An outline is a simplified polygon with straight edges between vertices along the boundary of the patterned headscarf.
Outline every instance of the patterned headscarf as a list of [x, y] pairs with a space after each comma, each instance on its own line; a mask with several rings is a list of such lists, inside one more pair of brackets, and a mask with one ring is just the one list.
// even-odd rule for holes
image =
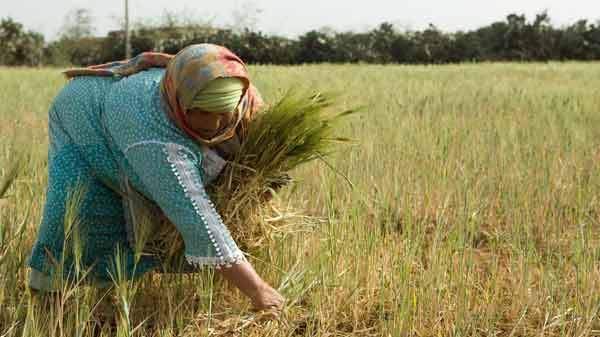
[[[166, 104], [169, 115], [178, 127], [191, 137], [203, 145], [212, 146], [233, 138], [244, 138], [247, 126], [263, 103], [262, 99], [254, 86], [250, 84], [249, 75], [246, 67], [242, 60], [227, 48], [212, 44], [197, 44], [188, 46], [175, 55], [149, 52], [143, 53], [129, 60], [115, 62], [83, 68], [71, 69], [64, 72], [68, 79], [77, 76], [128, 76], [153, 67], [166, 67], [166, 71], [161, 83], [161, 95]], [[231, 124], [225, 126], [212, 139], [204, 139], [190, 127], [188, 121], [185, 107], [190, 105], [196, 95], [215, 78], [237, 77], [245, 83], [245, 91], [235, 111], [236, 115]]]

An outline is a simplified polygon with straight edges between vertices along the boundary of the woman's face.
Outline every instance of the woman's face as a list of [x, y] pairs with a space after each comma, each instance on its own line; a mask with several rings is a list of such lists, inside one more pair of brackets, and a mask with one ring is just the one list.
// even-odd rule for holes
[[226, 113], [216, 113], [204, 111], [200, 109], [194, 108], [187, 110], [187, 116], [189, 124], [193, 130], [203, 138], [208, 139], [212, 138], [217, 135], [218, 131], [225, 127], [231, 123], [234, 115], [232, 112]]

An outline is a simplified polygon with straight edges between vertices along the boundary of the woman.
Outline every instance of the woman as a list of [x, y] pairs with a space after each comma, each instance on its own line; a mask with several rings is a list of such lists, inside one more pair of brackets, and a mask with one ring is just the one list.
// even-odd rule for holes
[[[53, 279], [71, 275], [76, 265], [82, 265], [95, 282], [110, 282], [117, 254], [125, 267], [126, 277], [134, 277], [157, 267], [159, 262], [147, 255], [136, 260], [129, 231], [136, 219], [130, 207], [131, 197], [137, 193], [154, 202], [183, 236], [186, 261], [194, 267], [215, 266], [223, 276], [250, 298], [256, 309], [281, 309], [283, 297], [260, 278], [231, 237], [205, 190], [205, 185], [218, 175], [224, 164], [223, 158], [234, 153], [248, 123], [262, 102], [257, 92], [250, 82], [246, 67], [236, 55], [224, 47], [208, 44], [188, 46], [175, 56], [157, 53], [144, 53], [131, 60], [67, 71], [67, 77], [72, 78], [54, 100], [49, 113], [49, 179], [43, 219], [29, 262], [32, 269], [30, 287], [39, 290], [52, 290]], [[78, 233], [82, 244], [80, 257], [76, 258], [66, 250], [65, 229], [70, 217], [76, 217]], [[72, 199], [77, 199], [76, 216], [72, 215]]]

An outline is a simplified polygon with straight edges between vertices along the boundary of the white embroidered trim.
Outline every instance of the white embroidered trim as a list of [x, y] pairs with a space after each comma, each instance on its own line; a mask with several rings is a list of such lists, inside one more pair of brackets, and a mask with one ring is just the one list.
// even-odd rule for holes
[[204, 223], [210, 240], [212, 242], [216, 252], [217, 257], [205, 257], [185, 256], [191, 264], [204, 264], [208, 263], [219, 266], [229, 266], [233, 263], [239, 263], [240, 259], [244, 258], [242, 253], [236, 245], [232, 250], [227, 243], [224, 236], [229, 235], [228, 231], [216, 209], [213, 203], [209, 198], [201, 182], [194, 178], [198, 176], [193, 174], [193, 169], [189, 169], [189, 162], [183, 152], [190, 152], [184, 147], [174, 143], [166, 143], [164, 150], [172, 170], [185, 194], [191, 201], [193, 208]]
[[188, 255], [185, 256], [188, 263], [194, 267], [199, 268], [205, 266], [215, 266], [216, 269], [225, 268], [229, 268], [234, 265], [239, 264], [247, 260], [240, 250], [240, 254], [227, 259], [223, 259], [216, 257], [203, 257]]
[[[142, 141], [131, 144], [126, 147], [123, 152], [125, 154], [130, 150], [135, 147], [145, 145], [161, 145], [166, 147], [170, 144], [173, 145], [177, 145], [177, 144], [158, 141], [152, 140], [145, 140], [147, 141]], [[193, 152], [182, 146], [180, 146], [181, 150], [183, 150], [190, 154], [197, 163], [198, 160], [197, 156], [193, 153]]]

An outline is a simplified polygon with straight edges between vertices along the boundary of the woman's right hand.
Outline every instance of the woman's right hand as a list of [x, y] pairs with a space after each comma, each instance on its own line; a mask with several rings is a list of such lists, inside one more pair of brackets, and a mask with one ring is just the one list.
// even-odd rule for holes
[[255, 311], [260, 311], [265, 310], [277, 316], [283, 308], [285, 300], [282, 296], [259, 276], [249, 262], [245, 260], [228, 267], [218, 269], [223, 276], [245, 294], [251, 301]]
[[265, 310], [270, 311], [275, 314], [278, 314], [283, 309], [285, 301], [284, 297], [276, 290], [267, 284], [266, 284], [254, 294], [251, 299], [252, 301], [254, 311], [261, 311]]

